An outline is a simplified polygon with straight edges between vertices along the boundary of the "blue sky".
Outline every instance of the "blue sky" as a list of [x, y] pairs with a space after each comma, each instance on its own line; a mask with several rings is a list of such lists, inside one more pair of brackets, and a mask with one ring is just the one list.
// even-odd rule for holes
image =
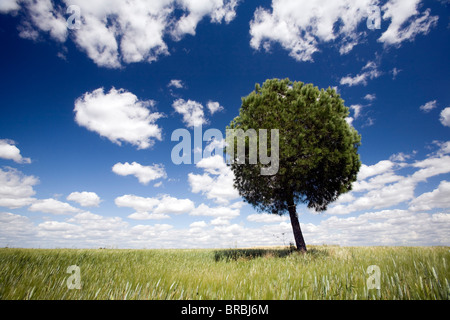
[[[205, 159], [198, 163], [175, 165], [170, 153], [177, 143], [170, 138], [175, 129], [216, 128], [225, 133], [225, 127], [239, 112], [241, 99], [268, 78], [282, 78], [314, 84], [320, 88], [335, 87], [351, 110], [348, 120], [363, 136], [359, 152], [363, 165], [352, 192], [343, 195], [323, 213], [310, 212], [303, 204], [297, 207], [306, 244], [375, 245], [450, 245], [450, 124], [449, 2], [412, 0], [305, 1], [295, 0], [251, 1], [224, 0], [206, 1], [183, 0], [133, 1], [58, 1], [1, 0], [0, 5], [1, 69], [0, 166], [0, 246], [29, 247], [96, 247], [143, 248], [226, 247], [288, 244], [293, 239], [289, 218], [259, 213], [244, 203], [232, 186], [233, 176], [220, 157]], [[74, 4], [80, 13], [67, 9]]]

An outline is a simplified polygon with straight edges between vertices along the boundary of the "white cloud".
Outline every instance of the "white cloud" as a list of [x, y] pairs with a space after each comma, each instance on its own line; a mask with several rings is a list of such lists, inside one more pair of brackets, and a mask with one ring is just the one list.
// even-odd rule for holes
[[[289, 51], [289, 55], [299, 61], [312, 61], [314, 52], [320, 51], [320, 46], [331, 43], [338, 46], [341, 54], [349, 53], [358, 43], [365, 41], [367, 34], [367, 29], [357, 29], [362, 22], [366, 22], [369, 15], [369, 10], [372, 5], [378, 5], [379, 1], [371, 0], [272, 0], [272, 10], [265, 9], [260, 7], [256, 9], [253, 19], [250, 23], [251, 46], [255, 49], [263, 48], [268, 52], [273, 42], [277, 42], [285, 49]], [[382, 7], [384, 26], [390, 20], [388, 28], [378, 40], [386, 45], [397, 45], [406, 40], [413, 40], [417, 34], [426, 34], [436, 23], [438, 18], [429, 15], [431, 10], [427, 9], [421, 14], [416, 10], [421, 0], [410, 1], [390, 0]]]
[[446, 155], [438, 155], [438, 156], [425, 159], [426, 160], [417, 161], [410, 166], [417, 168], [421, 168], [412, 174], [412, 179], [416, 182], [420, 182], [425, 181], [429, 178], [437, 175], [444, 174], [450, 172], [450, 156]]
[[183, 116], [183, 122], [189, 127], [195, 127], [200, 126], [206, 123], [206, 120], [204, 116], [203, 107], [200, 103], [190, 100], [186, 101], [182, 99], [178, 99], [173, 102], [173, 107], [175, 111]]
[[216, 203], [226, 204], [230, 201], [239, 198], [239, 193], [234, 187], [234, 175], [230, 168], [226, 166], [222, 156], [217, 155], [203, 159], [197, 163], [197, 167], [204, 169], [205, 173], [201, 175], [192, 173], [188, 173], [188, 181], [191, 187], [191, 191], [195, 194], [200, 192], [205, 195], [209, 199], [213, 199]]
[[369, 166], [362, 164], [360, 170], [358, 174], [358, 180], [363, 180], [367, 178], [368, 177], [381, 174], [391, 170], [395, 164], [391, 161], [387, 160], [382, 160], [377, 163], [377, 164]]
[[117, 90], [113, 88], [105, 94], [102, 87], [91, 92], [86, 93], [75, 101], [75, 120], [79, 125], [84, 127], [91, 131], [97, 132], [100, 136], [108, 138], [111, 142], [121, 145], [122, 140], [138, 147], [138, 149], [145, 149], [151, 147], [154, 143], [154, 139], [161, 140], [161, 129], [154, 123], [164, 115], [156, 112], [151, 113], [148, 108], [154, 105], [154, 101], [141, 101], [133, 94], [122, 89]]
[[402, 152], [397, 153], [392, 155], [389, 159], [390, 161], [403, 162], [407, 160], [412, 158], [417, 152], [418, 151], [413, 151], [412, 154], [406, 154]]
[[77, 232], [79, 232], [83, 229], [79, 227], [79, 226], [65, 222], [53, 221], [47, 221], [38, 225], [38, 226], [44, 233], [40, 232], [40, 236], [44, 236], [46, 231], [55, 232], [60, 232], [65, 233], [67, 232], [75, 234]]
[[207, 104], [207, 107], [211, 114], [212, 116], [215, 112], [222, 111], [224, 109], [218, 102], [209, 101]]
[[376, 95], [374, 94], [366, 94], [364, 97], [364, 99], [370, 101], [374, 101], [376, 99]]
[[371, 117], [368, 117], [366, 120], [366, 121], [362, 127], [369, 127], [373, 125], [374, 125], [375, 121], [376, 120]]
[[208, 1], [186, 0], [177, 1], [184, 10], [189, 13], [182, 15], [175, 25], [171, 32], [174, 38], [178, 40], [179, 39], [186, 34], [195, 35], [195, 31], [197, 24], [201, 21], [204, 16], [210, 16], [211, 22], [220, 23], [223, 19], [227, 24], [235, 18], [235, 7], [237, 6], [238, 0], [220, 0]]
[[23, 24], [21, 28], [20, 36], [25, 38], [37, 40], [38, 34], [37, 28], [41, 32], [47, 33], [55, 40], [59, 42], [65, 42], [68, 34], [68, 30], [66, 20], [63, 13], [55, 10], [51, 0], [43, 0], [39, 1], [27, 0], [22, 0], [21, 3], [27, 14], [27, 20]]
[[240, 213], [239, 209], [232, 208], [223, 206], [215, 207], [210, 207], [202, 203], [196, 208], [192, 210], [189, 214], [195, 216], [205, 216], [220, 217], [225, 219], [229, 219], [234, 218], [240, 215]]
[[0, 206], [5, 207], [12, 208], [10, 209], [19, 208], [30, 204], [36, 199], [31, 197], [36, 194], [35, 193], [33, 186], [39, 183], [38, 177], [30, 176], [26, 176], [21, 172], [13, 168], [6, 167], [5, 170], [0, 169]]
[[437, 101], [435, 100], [431, 101], [430, 101], [425, 104], [421, 106], [420, 105], [420, 110], [426, 112], [426, 113], [431, 111], [431, 110], [435, 109], [437, 105]]
[[22, 246], [24, 241], [30, 241], [30, 244], [37, 246], [35, 241], [37, 232], [37, 228], [29, 218], [21, 215], [5, 212], [0, 212], [0, 246]]
[[436, 144], [439, 148], [436, 152], [431, 155], [438, 156], [438, 157], [443, 155], [450, 154], [450, 141], [443, 142], [439, 141], [433, 141], [433, 144]]
[[354, 119], [357, 119], [360, 115], [361, 111], [363, 107], [363, 106], [358, 104], [356, 105], [351, 105], [349, 108], [354, 111]]
[[[250, 23], [251, 46], [256, 49], [263, 47], [268, 50], [272, 42], [279, 42], [283, 48], [289, 51], [290, 56], [299, 61], [312, 61], [312, 55], [319, 50], [319, 44], [331, 42], [339, 42], [339, 50], [341, 54], [348, 53], [358, 42], [363, 33], [356, 30], [358, 25], [363, 19], [367, 19], [367, 10], [373, 1], [369, 0], [351, 1], [345, 0], [341, 1], [331, 0], [272, 0], [272, 12], [260, 7], [255, 11], [253, 19]], [[334, 28], [337, 22], [341, 23], [340, 28]]]
[[203, 228], [207, 226], [207, 225], [205, 221], [197, 221], [192, 223], [188, 226], [191, 228]]
[[154, 213], [142, 212], [136, 212], [134, 213], [127, 216], [127, 217], [134, 220], [154, 220], [169, 219], [170, 217], [169, 215], [163, 214]]
[[438, 188], [430, 192], [424, 193], [410, 202], [410, 209], [414, 211], [425, 211], [430, 210], [436, 208], [450, 208], [450, 182], [444, 180], [440, 182]]
[[450, 127], [450, 107], [446, 107], [448, 108], [443, 109], [440, 114], [440, 120], [441, 124], [445, 126]]
[[70, 204], [53, 199], [49, 199], [37, 200], [27, 209], [30, 211], [37, 212], [49, 213], [57, 215], [61, 215], [81, 212], [81, 210], [70, 205]]
[[119, 207], [130, 207], [139, 212], [144, 212], [151, 211], [159, 202], [160, 201], [156, 198], [147, 198], [134, 195], [122, 195], [124, 196], [117, 197], [115, 200], [115, 204]]
[[183, 82], [180, 80], [174, 79], [169, 82], [168, 87], [173, 87], [179, 89], [183, 88], [184, 86]]
[[[450, 156], [445, 154], [449, 152], [446, 143], [442, 143], [439, 151], [431, 155], [427, 158], [423, 160], [419, 160], [409, 164], [405, 163], [395, 163], [389, 160], [383, 160], [372, 166], [367, 166], [363, 164], [358, 175], [358, 179], [353, 185], [353, 189], [349, 195], [349, 201], [342, 201], [338, 200], [326, 210], [328, 214], [346, 214], [363, 210], [369, 210], [387, 208], [413, 200], [415, 189], [418, 183], [427, 181], [428, 178], [443, 174], [450, 173]], [[404, 176], [395, 173], [396, 171], [406, 167], [417, 169], [411, 175]]]
[[367, 85], [367, 83], [368, 79], [372, 80], [380, 76], [381, 74], [376, 63], [372, 61], [369, 61], [362, 69], [363, 72], [353, 77], [349, 75], [345, 77], [341, 78], [340, 83], [342, 85], [354, 86], [357, 85]]
[[247, 217], [247, 220], [252, 222], [269, 223], [279, 223], [288, 220], [288, 216], [281, 216], [273, 214], [261, 213], [263, 214], [252, 214]]
[[164, 195], [160, 200], [160, 201], [156, 207], [153, 212], [156, 214], [180, 214], [187, 213], [194, 209], [195, 205], [190, 199], [179, 199], [166, 195]]
[[392, 71], [391, 72], [393, 75], [393, 80], [395, 80], [397, 76], [402, 70], [400, 70], [394, 67]]
[[449, 234], [450, 228], [450, 214], [441, 213], [435, 214], [418, 213], [405, 210], [382, 210], [384, 211], [367, 212], [355, 217], [339, 218], [335, 216], [329, 218], [316, 225], [311, 224], [307, 224], [303, 227], [304, 231], [304, 236], [306, 240], [311, 239], [310, 243], [321, 244], [323, 243], [344, 245], [407, 245], [411, 246], [418, 245], [447, 245], [450, 240]]
[[[81, 213], [63, 221], [46, 221], [37, 225], [24, 216], [0, 212], [0, 246], [11, 245], [25, 247], [77, 247], [162, 248], [218, 248], [283, 245], [293, 242], [292, 229], [289, 222], [271, 223], [253, 228], [240, 224], [231, 224], [229, 220], [220, 217], [213, 219], [209, 225], [204, 221], [195, 221], [183, 228], [175, 228], [170, 224], [139, 225], [131, 226], [119, 217], [106, 217], [86, 212]], [[333, 216], [316, 223], [302, 223], [302, 228], [307, 244], [338, 244], [342, 246], [393, 245], [448, 245], [450, 241], [450, 214], [441, 212], [432, 214], [395, 209], [397, 210], [369, 211], [353, 217], [339, 217]]]
[[198, 168], [201, 168], [208, 173], [214, 175], [225, 174], [229, 173], [229, 169], [223, 159], [223, 156], [219, 155], [215, 155], [213, 156], [201, 159], [196, 165]]
[[119, 217], [105, 217], [100, 215], [85, 211], [77, 214], [71, 218], [67, 219], [67, 222], [79, 225], [85, 232], [84, 236], [93, 238], [98, 236], [99, 233], [101, 233], [113, 236], [115, 234], [123, 237], [123, 232], [129, 225]]
[[20, 9], [19, 0], [3, 0], [1, 1], [0, 2], [0, 13], [6, 13], [16, 11]]
[[388, 28], [381, 36], [378, 40], [386, 45], [398, 45], [402, 42], [407, 40], [412, 41], [419, 34], [427, 34], [431, 28], [437, 25], [438, 17], [436, 16], [430, 16], [430, 9], [426, 9], [423, 13], [419, 13], [418, 10], [419, 4], [423, 1], [419, 0], [402, 1], [404, 0], [389, 0], [381, 9], [383, 13], [383, 20], [391, 20]]
[[195, 207], [194, 203], [189, 199], [179, 199], [166, 195], [159, 196], [158, 198], [148, 198], [131, 195], [125, 195], [115, 199], [115, 204], [119, 207], [131, 207], [139, 213], [131, 217], [133, 218], [137, 217], [141, 219], [146, 218], [146, 219], [153, 218], [164, 218], [166, 217], [161, 215], [172, 214], [182, 214], [191, 212]]
[[98, 207], [101, 201], [100, 197], [94, 192], [90, 192], [85, 191], [81, 192], [73, 192], [67, 196], [67, 200], [76, 202], [80, 205], [84, 207]]
[[[23, 0], [19, 2], [9, 0], [0, 2], [0, 12], [6, 13], [18, 10], [20, 4], [24, 16], [29, 19], [24, 22], [20, 36], [36, 40], [40, 33], [48, 33], [55, 41], [62, 42], [67, 40], [68, 30], [66, 22], [65, 11], [70, 4], [79, 6], [81, 15], [80, 20], [81, 24], [80, 28], [71, 30], [71, 37], [78, 47], [85, 52], [99, 66], [110, 68], [120, 68], [123, 63], [150, 62], [157, 60], [160, 56], [169, 55], [169, 49], [163, 37], [170, 35], [176, 40], [180, 39], [186, 34], [194, 35], [197, 24], [206, 17], [210, 17], [211, 23], [228, 23], [234, 19], [238, 0], [221, 0], [207, 1], [185, 0], [136, 0], [132, 1], [110, 0], [98, 0], [94, 2], [87, 0], [64, 0], [65, 4], [56, 6], [49, 0], [36, 1], [28, 0]], [[180, 13], [180, 18], [175, 18], [175, 13]]]
[[49, 247], [73, 246], [82, 247], [109, 247], [113, 244], [117, 245], [131, 236], [128, 224], [118, 217], [105, 217], [87, 212], [82, 212], [64, 221], [46, 221], [37, 225], [38, 232], [37, 236], [41, 245]]
[[[219, 137], [215, 137], [210, 140], [206, 142], [206, 145], [203, 152], [203, 158], [202, 159], [199, 163], [201, 162], [205, 165], [209, 162], [204, 159], [210, 158], [214, 158], [214, 157], [219, 155], [223, 155], [223, 151], [227, 144], [225, 140], [225, 139]], [[204, 162], [201, 161], [204, 160], [206, 161]], [[218, 159], [214, 160], [217, 161]], [[221, 166], [221, 164], [218, 165]]]
[[224, 217], [218, 217], [210, 221], [212, 226], [223, 226], [230, 225], [230, 220], [228, 218]]
[[0, 158], [16, 161], [14, 162], [19, 163], [24, 163], [28, 164], [32, 162], [30, 158], [25, 158], [20, 154], [20, 150], [15, 146], [15, 142], [11, 140], [7, 139], [0, 139]]
[[127, 162], [123, 164], [121, 163], [117, 163], [112, 167], [112, 171], [117, 174], [122, 176], [133, 175], [138, 179], [141, 184], [147, 185], [150, 181], [155, 180], [160, 178], [164, 178], [167, 176], [163, 165], [161, 164], [155, 164], [152, 166], [144, 166], [136, 162], [130, 164]]

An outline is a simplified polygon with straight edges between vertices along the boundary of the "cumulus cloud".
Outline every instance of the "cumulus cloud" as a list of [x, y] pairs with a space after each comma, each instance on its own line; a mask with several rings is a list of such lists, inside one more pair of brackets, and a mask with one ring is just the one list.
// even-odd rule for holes
[[[289, 51], [289, 55], [299, 61], [313, 61], [313, 54], [320, 50], [321, 45], [332, 43], [338, 45], [340, 54], [345, 54], [349, 52], [358, 44], [364, 41], [367, 35], [367, 29], [358, 28], [361, 23], [367, 21], [371, 7], [380, 3], [374, 0], [360, 0], [356, 1], [346, 0], [273, 0], [271, 10], [260, 7], [256, 9], [253, 19], [250, 23], [251, 46], [255, 49], [264, 48], [267, 52], [273, 43], [278, 43], [285, 49]], [[385, 24], [390, 21], [387, 29], [378, 40], [386, 45], [399, 45], [404, 41], [408, 40], [412, 41], [417, 34], [425, 34], [436, 24], [438, 17], [430, 15], [430, 10], [426, 9], [422, 14], [418, 10], [421, 0], [410, 1], [390, 0], [381, 9], [384, 13], [383, 18]]]
[[358, 180], [363, 180], [367, 178], [375, 175], [379, 175], [391, 170], [395, 164], [391, 161], [387, 160], [383, 160], [381, 161], [380, 161], [374, 165], [368, 166], [364, 164], [362, 164], [359, 172], [358, 173]]
[[234, 179], [234, 175], [230, 168], [226, 166], [224, 159], [221, 155], [216, 155], [212, 157], [205, 158], [198, 162], [196, 166], [203, 169], [206, 173], [200, 174], [188, 173], [188, 180], [192, 193], [202, 193], [209, 199], [213, 199], [216, 203], [226, 204], [230, 201], [239, 198], [238, 191], [233, 187]]
[[450, 240], [449, 234], [450, 226], [450, 214], [442, 213], [428, 214], [395, 209], [393, 210], [387, 210], [367, 212], [355, 217], [341, 218], [334, 216], [322, 221], [318, 225], [310, 224], [305, 224], [303, 227], [305, 239], [313, 239], [310, 243], [320, 244], [324, 243], [346, 245], [407, 245], [411, 246], [416, 245], [447, 245]]
[[101, 201], [100, 197], [94, 192], [90, 192], [85, 191], [81, 192], [73, 192], [67, 196], [67, 200], [76, 202], [80, 205], [84, 207], [98, 207]]
[[119, 207], [130, 207], [139, 212], [144, 212], [152, 210], [159, 202], [160, 201], [156, 198], [150, 198], [142, 197], [134, 195], [122, 195], [124, 196], [117, 197], [115, 200], [115, 204]]
[[181, 214], [190, 212], [194, 207], [194, 202], [189, 199], [178, 199], [167, 195], [163, 195], [159, 200], [158, 204], [153, 211], [153, 213], [158, 214]]
[[352, 125], [354, 120], [354, 118], [352, 117], [346, 117], [345, 120], [349, 125]]
[[209, 101], [207, 104], [207, 107], [209, 111], [211, 114], [212, 116], [215, 112], [222, 111], [224, 108], [217, 102]]
[[230, 225], [230, 220], [228, 218], [224, 217], [218, 217], [212, 220], [211, 220], [210, 224], [213, 226], [221, 226]]
[[431, 101], [430, 101], [425, 104], [421, 106], [420, 105], [420, 110], [427, 113], [436, 108], [437, 104], [437, 101], [435, 100]]
[[184, 86], [183, 82], [181, 80], [173, 79], [169, 82], [168, 87], [173, 87], [179, 89], [183, 88]]
[[215, 155], [213, 156], [201, 159], [196, 165], [197, 167], [202, 169], [209, 174], [214, 175], [227, 174], [229, 173], [229, 169], [226, 164], [221, 155]]
[[370, 61], [362, 68], [361, 73], [353, 77], [349, 75], [342, 78], [341, 77], [340, 84], [343, 85], [353, 86], [358, 85], [367, 85], [368, 81], [376, 78], [380, 76], [381, 74], [376, 63], [372, 61]]
[[134, 220], [155, 220], [168, 219], [171, 217], [170, 216], [166, 214], [162, 214], [145, 212], [136, 212], [134, 213], [127, 216], [127, 217]]
[[[253, 19], [250, 24], [251, 46], [256, 49], [263, 47], [268, 50], [273, 42], [277, 42], [288, 51], [290, 56], [299, 61], [313, 61], [312, 55], [319, 50], [319, 44], [339, 40], [341, 54], [349, 52], [358, 41], [362, 34], [356, 30], [360, 21], [367, 17], [367, 12], [372, 0], [362, 0], [357, 2], [345, 0], [341, 1], [329, 0], [325, 1], [319, 0], [315, 1], [307, 0], [272, 0], [272, 11], [260, 7], [255, 11]], [[342, 22], [340, 28], [334, 28], [338, 21]]]
[[179, 199], [168, 195], [164, 195], [157, 197], [149, 198], [132, 195], [124, 195], [115, 199], [115, 204], [119, 207], [129, 207], [134, 209], [137, 213], [127, 216], [132, 219], [144, 220], [145, 219], [161, 219], [168, 218], [167, 214], [182, 214], [191, 212], [195, 207], [194, 203], [189, 199]]
[[[447, 148], [447, 143], [442, 143], [439, 150], [422, 160], [418, 160], [411, 163], [403, 162], [399, 163], [388, 160], [383, 160], [372, 166], [362, 165], [358, 175], [358, 179], [353, 185], [353, 189], [347, 196], [337, 200], [327, 211], [328, 214], [346, 214], [359, 211], [388, 208], [393, 206], [412, 201], [412, 205], [416, 208], [423, 208], [429, 204], [421, 206], [419, 201], [424, 200], [431, 195], [425, 196], [420, 200], [414, 199], [414, 193], [418, 183], [427, 181], [429, 178], [443, 174], [450, 173], [450, 155], [450, 148]], [[407, 167], [416, 171], [406, 176], [396, 173], [401, 169]]]
[[7, 246], [22, 246], [24, 240], [30, 242], [30, 244], [36, 243], [37, 227], [33, 224], [32, 220], [25, 216], [20, 215], [7, 212], [0, 212], [0, 242], [2, 247]]
[[[291, 224], [285, 221], [263, 223], [256, 227], [249, 227], [242, 224], [231, 224], [229, 219], [217, 217], [209, 224], [204, 221], [194, 221], [186, 227], [177, 228], [168, 224], [141, 224], [132, 226], [118, 217], [107, 217], [86, 212], [80, 213], [63, 221], [49, 220], [38, 224], [21, 215], [0, 212], [0, 246], [13, 245], [24, 247], [91, 247], [150, 248], [215, 248], [235, 246], [241, 247], [279, 245], [285, 245], [293, 240]], [[357, 245], [449, 245], [450, 214], [441, 212], [433, 214], [394, 209], [396, 210], [369, 211], [355, 217], [341, 217], [333, 216], [316, 223], [301, 223], [305, 239], [310, 244], [339, 244], [343, 246]]]
[[40, 243], [50, 247], [61, 246], [73, 246], [75, 242], [78, 247], [111, 247], [111, 244], [118, 244], [122, 241], [124, 241], [127, 236], [131, 236], [128, 224], [119, 217], [106, 217], [88, 212], [82, 212], [64, 221], [46, 221], [37, 225], [38, 236]]
[[422, 0], [416, 0], [407, 1], [397, 0], [389, 0], [381, 9], [383, 13], [383, 20], [391, 20], [388, 28], [381, 36], [378, 40], [386, 45], [399, 45], [405, 41], [412, 41], [419, 34], [427, 34], [431, 28], [437, 25], [438, 17], [430, 15], [430, 9], [426, 9], [422, 14], [417, 10]]
[[56, 10], [51, 0], [34, 1], [32, 0], [22, 0], [20, 3], [26, 14], [27, 20], [24, 21], [19, 29], [20, 31], [19, 36], [29, 39], [36, 40], [39, 36], [39, 31], [49, 35], [54, 40], [61, 43], [66, 41], [68, 33], [67, 23], [63, 12]]
[[197, 221], [192, 223], [188, 226], [191, 228], [203, 228], [207, 226], [207, 225], [205, 221]]
[[355, 119], [359, 118], [361, 111], [363, 107], [363, 106], [358, 104], [356, 105], [352, 105], [349, 107], [352, 111], [353, 109], [354, 115], [354, 119]]
[[133, 94], [123, 89], [117, 90], [113, 87], [106, 95], [102, 87], [91, 92], [86, 93], [75, 101], [75, 120], [77, 124], [97, 133], [102, 136], [119, 145], [124, 142], [137, 146], [138, 149], [145, 149], [151, 147], [154, 143], [154, 139], [161, 140], [161, 129], [155, 122], [164, 115], [157, 112], [150, 112], [149, 107], [153, 107], [154, 101], [141, 101]]
[[21, 0], [4, 0], [0, 2], [0, 13], [7, 13], [16, 11], [20, 9], [20, 6], [18, 2]]
[[51, 198], [49, 199], [38, 200], [31, 204], [31, 206], [27, 209], [30, 211], [36, 212], [36, 211], [45, 213], [49, 213], [57, 215], [61, 215], [81, 212], [81, 210], [70, 205], [70, 204], [56, 200]]
[[229, 219], [234, 218], [240, 215], [240, 213], [239, 209], [223, 206], [213, 207], [209, 207], [209, 206], [202, 203], [196, 208], [192, 210], [189, 214], [195, 216], [203, 216], [220, 217], [225, 219]]
[[263, 213], [264, 214], [252, 214], [248, 216], [247, 215], [247, 220], [252, 222], [267, 223], [279, 223], [288, 220], [288, 216], [279, 216], [279, 215]]
[[183, 14], [181, 17], [176, 23], [174, 28], [171, 32], [175, 39], [179, 39], [186, 34], [195, 35], [195, 30], [197, 25], [203, 17], [209, 15], [212, 21], [210, 22], [219, 23], [223, 20], [227, 23], [233, 20], [236, 14], [235, 9], [239, 0], [233, 0], [225, 1], [221, 0], [217, 1], [204, 1], [183, 0], [179, 1], [180, 5], [188, 14]]
[[24, 163], [28, 164], [31, 163], [31, 159], [29, 158], [22, 157], [22, 156], [19, 149], [15, 146], [15, 142], [11, 140], [7, 139], [0, 139], [0, 158], [16, 161], [14, 162], [19, 163]]
[[439, 186], [434, 190], [430, 192], [424, 193], [411, 201], [410, 204], [410, 209], [414, 211], [425, 211], [430, 210], [434, 208], [450, 208], [450, 182], [444, 180], [440, 182]]
[[450, 127], [450, 107], [446, 107], [448, 108], [443, 109], [440, 114], [440, 120], [441, 124], [445, 126]]
[[366, 94], [364, 97], [364, 99], [369, 101], [371, 102], [375, 100], [376, 99], [376, 95], [374, 94]]
[[403, 162], [407, 160], [412, 158], [417, 152], [418, 151], [414, 151], [410, 154], [406, 154], [402, 152], [397, 153], [390, 156], [389, 160], [399, 162]]
[[21, 172], [16, 169], [7, 167], [4, 169], [6, 170], [0, 169], [0, 206], [5, 207], [12, 208], [10, 209], [18, 208], [29, 205], [36, 199], [31, 197], [36, 194], [35, 193], [33, 186], [39, 183], [39, 179], [33, 176], [26, 176]]
[[163, 165], [161, 164], [155, 164], [151, 166], [144, 166], [136, 162], [132, 162], [130, 165], [127, 161], [126, 163], [117, 163], [112, 167], [112, 171], [117, 174], [122, 176], [133, 175], [137, 178], [140, 183], [146, 185], [151, 181], [161, 178], [165, 178], [167, 176]]
[[175, 111], [183, 116], [183, 122], [189, 127], [195, 127], [203, 125], [207, 122], [203, 110], [203, 105], [195, 101], [190, 100], [186, 101], [183, 99], [178, 99], [173, 102], [173, 107]]
[[[124, 64], [139, 62], [151, 62], [156, 60], [160, 57], [169, 54], [169, 49], [164, 39], [168, 34], [175, 40], [179, 40], [187, 34], [194, 35], [198, 23], [206, 17], [210, 18], [211, 23], [228, 23], [234, 19], [237, 0], [198, 1], [192, 0], [136, 0], [132, 1], [108, 0], [98, 0], [94, 2], [86, 0], [64, 0], [65, 5], [54, 5], [51, 0], [36, 1], [30, 0], [15, 1], [7, 0], [0, 3], [0, 12], [6, 13], [21, 10], [25, 18], [20, 35], [26, 38], [36, 39], [41, 34], [48, 34], [56, 41], [63, 43], [68, 39], [68, 30], [65, 15], [65, 11], [69, 5], [77, 5], [80, 9], [80, 28], [71, 30], [71, 38], [82, 51], [99, 66], [110, 68], [119, 68]], [[179, 19], [174, 15], [180, 13]]]

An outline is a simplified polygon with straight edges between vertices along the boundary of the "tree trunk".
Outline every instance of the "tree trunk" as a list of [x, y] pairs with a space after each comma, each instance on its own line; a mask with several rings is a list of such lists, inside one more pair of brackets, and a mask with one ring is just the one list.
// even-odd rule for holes
[[296, 208], [295, 204], [290, 204], [288, 207], [290, 218], [291, 223], [296, 244], [297, 250], [303, 252], [303, 253], [307, 251], [306, 245], [304, 240], [300, 226], [297, 213], [296, 212]]

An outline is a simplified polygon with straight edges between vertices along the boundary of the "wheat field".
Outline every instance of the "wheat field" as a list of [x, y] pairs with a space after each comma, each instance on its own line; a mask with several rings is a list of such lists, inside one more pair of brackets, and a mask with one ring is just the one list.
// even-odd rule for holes
[[[305, 254], [294, 252], [287, 248], [213, 249], [194, 249], [190, 250], [172, 249], [137, 250], [119, 249], [26, 249], [0, 248], [0, 300], [55, 299], [100, 300], [111, 299], [151, 299], [164, 300], [181, 299], [224, 300], [233, 299], [284, 300], [299, 299], [316, 300], [331, 299], [335, 300], [366, 299], [399, 300], [407, 299], [434, 300], [448, 300], [450, 296], [450, 268], [450, 247], [358, 247], [314, 246]], [[378, 266], [377, 277], [369, 266]]]

